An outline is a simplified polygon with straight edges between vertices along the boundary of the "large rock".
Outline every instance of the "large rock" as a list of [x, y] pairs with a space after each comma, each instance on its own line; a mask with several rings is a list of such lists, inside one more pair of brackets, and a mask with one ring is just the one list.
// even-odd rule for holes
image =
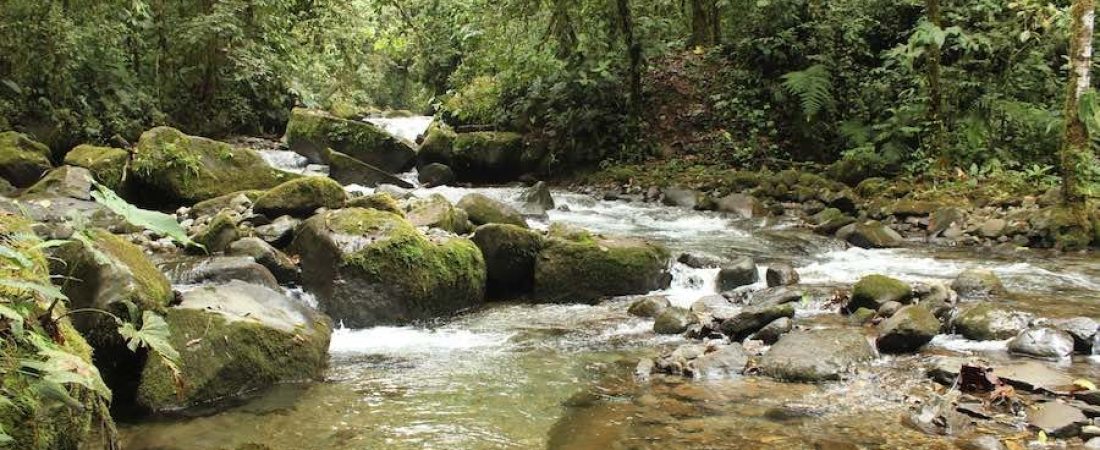
[[330, 177], [342, 184], [349, 185], [353, 184], [368, 187], [375, 187], [386, 184], [408, 189], [414, 188], [412, 184], [386, 171], [348, 155], [337, 151], [330, 150], [326, 153]]
[[1085, 317], [1076, 317], [1067, 319], [1059, 319], [1052, 321], [1051, 325], [1055, 328], [1062, 330], [1070, 334], [1073, 338], [1075, 345], [1075, 350], [1082, 353], [1091, 354], [1093, 350], [1093, 342], [1100, 328], [1100, 323], [1091, 318]]
[[523, 203], [523, 212], [528, 215], [543, 216], [546, 212], [555, 208], [555, 202], [549, 188], [545, 182], [539, 181], [532, 186], [524, 190], [520, 196]]
[[749, 195], [733, 193], [716, 200], [716, 207], [717, 211], [735, 214], [743, 218], [750, 218], [762, 216], [766, 214], [765, 209], [757, 199]]
[[672, 307], [664, 310], [661, 314], [656, 317], [654, 324], [654, 332], [658, 334], [671, 335], [684, 333], [692, 325], [699, 322], [697, 316], [688, 310], [680, 307]]
[[990, 270], [972, 269], [962, 271], [951, 284], [952, 289], [956, 291], [959, 296], [966, 298], [980, 298], [1005, 295], [1007, 291], [998, 276]]
[[727, 335], [734, 341], [741, 341], [760, 330], [774, 321], [783, 318], [793, 318], [795, 313], [794, 305], [789, 303], [781, 304], [765, 304], [747, 307], [731, 318], [722, 322], [719, 327], [723, 334]]
[[1045, 359], [1061, 359], [1072, 355], [1074, 348], [1074, 339], [1069, 333], [1057, 329], [1045, 327], [1025, 330], [1007, 343], [1009, 351], [1014, 354]]
[[117, 192], [125, 192], [127, 181], [126, 167], [129, 162], [130, 156], [129, 151], [123, 149], [88, 145], [81, 145], [74, 148], [65, 156], [64, 163], [73, 166], [82, 167], [88, 169], [98, 182]]
[[32, 140], [25, 135], [11, 131], [0, 133], [0, 177], [6, 180], [16, 187], [23, 188], [31, 185], [40, 179], [42, 175], [52, 167], [49, 160], [50, 150], [47, 146]]
[[668, 287], [671, 281], [668, 269], [670, 255], [663, 246], [639, 240], [620, 238], [601, 238], [583, 233], [568, 238], [552, 237], [546, 241], [536, 263], [535, 276], [535, 298], [549, 302], [592, 303], [609, 296], [637, 295]]
[[851, 231], [844, 239], [854, 246], [871, 249], [878, 248], [891, 248], [901, 246], [904, 241], [902, 237], [895, 231], [884, 224], [877, 221], [868, 221], [849, 225]]
[[271, 217], [286, 215], [305, 217], [311, 215], [319, 208], [336, 209], [340, 208], [345, 204], [346, 194], [341, 185], [327, 177], [314, 176], [295, 179], [279, 185], [265, 193], [256, 199], [253, 205], [253, 211]]
[[847, 311], [855, 311], [862, 307], [877, 311], [885, 304], [892, 301], [904, 304], [911, 302], [912, 290], [908, 284], [893, 278], [878, 274], [862, 277], [853, 288], [850, 300], [846, 307]]
[[453, 238], [431, 240], [402, 218], [394, 214], [371, 209], [349, 208], [316, 215], [303, 223], [290, 248], [300, 256], [304, 288], [315, 294], [322, 309], [335, 320], [351, 327], [365, 327], [383, 324], [393, 324], [451, 314], [483, 303], [486, 280], [486, 266], [480, 251], [470, 240]]
[[814, 215], [811, 220], [814, 225], [814, 231], [819, 234], [830, 235], [834, 234], [839, 230], [854, 223], [856, 219], [836, 208], [828, 208]]
[[879, 335], [876, 341], [877, 349], [884, 353], [907, 353], [916, 351], [932, 340], [940, 331], [941, 323], [930, 311], [917, 305], [910, 305], [902, 308], [888, 319], [879, 325]]
[[876, 358], [876, 351], [859, 330], [847, 329], [819, 329], [806, 331], [795, 331], [785, 335], [762, 357], [758, 364], [761, 373], [783, 380], [803, 382], [816, 382], [840, 379], [841, 375], [857, 364]]
[[1052, 437], [1059, 438], [1068, 438], [1076, 436], [1080, 431], [1082, 426], [1089, 423], [1088, 418], [1078, 409], [1057, 401], [1049, 401], [1027, 411], [1028, 426], [1039, 430]]
[[[109, 408], [112, 394], [101, 380], [99, 371], [92, 363], [92, 349], [70, 322], [71, 315], [66, 317], [59, 314], [66, 307], [60, 303], [52, 313], [59, 318], [52, 323], [54, 329], [47, 331], [37, 320], [25, 321], [20, 337], [11, 332], [13, 323], [9, 318], [0, 318], [5, 331], [0, 336], [0, 360], [5, 361], [5, 368], [0, 375], [4, 401], [0, 401], [0, 428], [11, 440], [0, 445], [5, 449], [40, 450], [107, 448], [101, 433], [103, 427], [114, 427], [111, 416], [103, 413]], [[42, 243], [32, 231], [30, 222], [22, 217], [0, 213], [0, 228], [5, 235], [3, 242], [5, 248], [20, 255], [20, 262], [4, 257], [0, 266], [0, 280], [49, 285], [50, 279]], [[31, 290], [0, 287], [0, 296], [6, 306], [18, 305], [26, 317], [42, 317], [49, 305]], [[44, 389], [41, 375], [27, 368], [19, 368], [30, 362], [43, 363], [49, 356], [56, 373], [50, 374], [63, 386], [62, 391], [69, 399], [67, 405], [62, 403], [56, 390]], [[52, 352], [48, 355], [42, 353], [43, 344]]]
[[468, 213], [463, 209], [457, 208], [449, 202], [446, 198], [439, 194], [433, 194], [426, 198], [409, 201], [406, 217], [414, 226], [438, 228], [456, 234], [466, 234], [472, 230]]
[[456, 134], [453, 141], [452, 157], [449, 163], [442, 161], [453, 169], [458, 180], [474, 182], [492, 182], [509, 181], [517, 179], [522, 175], [535, 171], [540, 161], [533, 160], [526, 150], [522, 135], [510, 132], [473, 132]]
[[238, 281], [223, 285], [197, 287], [184, 293], [181, 304], [168, 310], [166, 320], [171, 331], [170, 343], [181, 355], [179, 367], [182, 383], [177, 383], [173, 373], [157, 358], [149, 358], [145, 365], [137, 392], [139, 406], [154, 412], [170, 412], [199, 406], [215, 408], [225, 405], [227, 401], [277, 384], [320, 380], [328, 360], [328, 348], [332, 323], [328, 318], [275, 290]]
[[428, 188], [450, 184], [455, 181], [456, 177], [453, 171], [449, 166], [439, 163], [431, 163], [420, 168], [418, 172], [418, 180], [424, 187]]
[[928, 226], [928, 232], [929, 236], [934, 237], [938, 236], [950, 228], [954, 227], [960, 229], [965, 226], [965, 213], [961, 208], [955, 207], [944, 207], [936, 210], [930, 215]]
[[670, 187], [663, 190], [662, 204], [669, 206], [675, 206], [692, 209], [698, 204], [700, 193], [692, 189], [681, 187]]
[[544, 239], [541, 234], [522, 227], [505, 224], [490, 224], [479, 227], [470, 239], [480, 249], [485, 260], [487, 271], [487, 290], [490, 296], [499, 297], [513, 295], [524, 295], [533, 291], [535, 267]]
[[369, 123], [338, 118], [321, 111], [302, 109], [293, 109], [287, 128], [286, 135], [287, 143], [292, 150], [308, 158], [311, 162], [325, 164], [329, 163], [328, 150], [331, 149], [386, 172], [391, 173], [403, 172], [412, 167], [416, 152], [409, 144], [387, 133], [379, 127]]
[[794, 267], [786, 263], [778, 263], [770, 265], [767, 269], [765, 276], [768, 287], [773, 287], [795, 285], [800, 281], [800, 277]]
[[456, 206], [466, 211], [469, 216], [470, 221], [477, 225], [483, 225], [493, 223], [509, 224], [523, 227], [527, 227], [527, 223], [520, 212], [510, 206], [479, 193], [466, 194], [458, 203]]
[[957, 333], [969, 339], [981, 341], [990, 340], [1001, 340], [1013, 338], [1027, 328], [1031, 319], [1030, 314], [1015, 311], [999, 305], [982, 302], [961, 309], [953, 321], [953, 325]]
[[135, 194], [147, 202], [159, 204], [191, 204], [234, 192], [258, 189], [269, 189], [298, 176], [271, 168], [253, 149], [234, 148], [225, 143], [199, 137], [188, 136], [173, 128], [159, 127], [143, 133], [137, 146], [130, 172], [134, 179]]
[[717, 276], [717, 286], [719, 291], [728, 291], [739, 287], [753, 284], [759, 281], [759, 274], [755, 262], [751, 257], [745, 256], [740, 256], [735, 258], [729, 263], [723, 264]]
[[93, 177], [87, 169], [73, 166], [62, 166], [48, 172], [43, 178], [23, 191], [23, 196], [44, 198], [54, 196], [71, 198], [81, 200], [92, 200], [91, 193], [93, 186]]

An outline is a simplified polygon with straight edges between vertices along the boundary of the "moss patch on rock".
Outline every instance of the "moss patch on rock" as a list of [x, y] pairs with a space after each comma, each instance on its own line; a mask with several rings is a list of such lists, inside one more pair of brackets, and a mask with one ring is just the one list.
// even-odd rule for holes
[[342, 119], [317, 110], [299, 109], [293, 109], [287, 128], [286, 135], [287, 142], [291, 149], [317, 163], [328, 163], [327, 151], [331, 149], [390, 173], [402, 172], [412, 166], [416, 153], [412, 147], [370, 123]]
[[528, 226], [525, 220], [520, 212], [510, 206], [479, 193], [472, 193], [465, 196], [461, 199], [456, 206], [466, 211], [469, 216], [470, 221], [477, 225], [483, 225], [493, 223], [509, 224], [524, 227]]
[[65, 157], [64, 164], [85, 168], [89, 170], [98, 182], [117, 192], [124, 192], [126, 187], [126, 170], [129, 163], [130, 153], [126, 150], [117, 148], [101, 147], [90, 145], [79, 145], [71, 150]]
[[132, 174], [137, 187], [141, 188], [142, 199], [149, 203], [166, 204], [192, 204], [234, 192], [258, 189], [268, 189], [299, 176], [271, 168], [254, 150], [232, 147], [228, 144], [204, 138], [189, 136], [173, 128], [158, 127], [144, 133], [139, 141], [132, 165]]
[[671, 280], [668, 270], [670, 255], [667, 249], [660, 245], [638, 240], [614, 238], [591, 238], [574, 240], [552, 237], [546, 241], [536, 263], [534, 297], [544, 302], [594, 303], [605, 297], [642, 294], [667, 287]]
[[477, 182], [494, 182], [515, 180], [522, 175], [536, 170], [537, 164], [527, 162], [524, 153], [524, 140], [521, 134], [510, 132], [472, 132], [458, 134], [453, 138], [452, 157], [449, 165], [455, 173], [458, 180]]
[[353, 198], [347, 201], [347, 207], [352, 208], [366, 208], [389, 212], [400, 216], [404, 217], [405, 213], [401, 208], [396, 199], [388, 193], [379, 192], [368, 195]]
[[863, 277], [854, 285], [850, 300], [846, 307], [847, 311], [855, 311], [861, 308], [867, 308], [873, 310], [877, 310], [884, 304], [892, 301], [904, 304], [909, 303], [912, 296], [912, 289], [908, 284], [893, 278], [877, 274]]
[[407, 216], [410, 222], [416, 226], [425, 226], [442, 229], [457, 234], [465, 234], [471, 231], [471, 226], [468, 214], [465, 210], [454, 207], [446, 198], [439, 194], [433, 194], [427, 198], [410, 201]]
[[343, 206], [346, 199], [346, 193], [340, 184], [328, 177], [314, 176], [292, 180], [277, 186], [268, 191], [255, 200], [253, 207], [254, 211], [272, 217], [287, 215], [301, 217], [310, 215], [319, 208], [337, 209]]
[[52, 166], [49, 160], [50, 150], [46, 145], [35, 141], [20, 133], [14, 132], [2, 132], [0, 136], [0, 178], [4, 178], [13, 185], [21, 188], [29, 186], [38, 180]]
[[348, 208], [314, 216], [304, 222], [291, 248], [300, 255], [304, 286], [316, 295], [323, 310], [336, 320], [353, 327], [401, 323], [453, 313], [483, 303], [486, 278], [485, 262], [479, 249], [469, 240], [460, 238], [431, 240], [402, 218], [394, 214], [372, 209]]

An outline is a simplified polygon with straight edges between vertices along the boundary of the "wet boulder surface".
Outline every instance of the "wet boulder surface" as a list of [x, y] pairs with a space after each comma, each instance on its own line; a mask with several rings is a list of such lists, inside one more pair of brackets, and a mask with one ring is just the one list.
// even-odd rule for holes
[[762, 374], [788, 381], [816, 382], [839, 380], [843, 374], [857, 365], [872, 360], [877, 356], [875, 349], [860, 331], [851, 329], [818, 329], [820, 330], [795, 331], [785, 335], [769, 349], [759, 361], [758, 366]]

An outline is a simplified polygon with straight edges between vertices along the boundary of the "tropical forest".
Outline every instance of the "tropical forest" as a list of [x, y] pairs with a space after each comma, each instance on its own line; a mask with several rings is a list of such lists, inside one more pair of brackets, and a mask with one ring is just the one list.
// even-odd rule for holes
[[1001, 450], [1100, 449], [1100, 83], [1095, 0], [0, 0], [0, 450], [757, 450]]

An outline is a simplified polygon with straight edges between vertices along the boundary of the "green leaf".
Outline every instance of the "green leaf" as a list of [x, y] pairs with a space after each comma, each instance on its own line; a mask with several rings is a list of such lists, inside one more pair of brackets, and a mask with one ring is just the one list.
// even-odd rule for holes
[[827, 67], [821, 64], [816, 64], [804, 70], [792, 72], [783, 75], [783, 87], [800, 98], [804, 115], [808, 121], [824, 110], [833, 108], [834, 100], [832, 94], [832, 86], [831, 75]]
[[[42, 361], [30, 360], [22, 360], [21, 365], [26, 368], [33, 369], [41, 374], [41, 378], [46, 384], [67, 385], [78, 385], [98, 394], [105, 399], [110, 399], [112, 394], [103, 381], [98, 370], [95, 366], [76, 355], [59, 349], [42, 341], [36, 343], [39, 347], [38, 355], [46, 359]], [[64, 402], [64, 397], [58, 399]]]
[[110, 189], [99, 183], [95, 183], [96, 190], [91, 193], [93, 198], [132, 224], [163, 235], [185, 246], [203, 247], [190, 239], [185, 231], [179, 224], [173, 216], [155, 211], [141, 209], [127, 202]]
[[145, 347], [162, 357], [174, 363], [178, 362], [180, 355], [169, 341], [171, 334], [170, 329], [166, 321], [159, 315], [150, 311], [144, 311], [142, 318], [142, 325], [141, 329], [136, 329], [133, 324], [128, 322], [121, 325], [118, 330], [121, 336], [127, 340], [127, 345], [131, 351], [135, 351], [140, 347]]
[[0, 318], [6, 319], [11, 322], [10, 327], [14, 336], [18, 338], [23, 336], [23, 325], [25, 320], [24, 316], [14, 309], [13, 309], [0, 303]]
[[16, 280], [10, 279], [0, 278], [0, 286], [22, 291], [28, 291], [36, 293], [50, 300], [67, 300], [67, 298], [56, 286], [49, 284]]

